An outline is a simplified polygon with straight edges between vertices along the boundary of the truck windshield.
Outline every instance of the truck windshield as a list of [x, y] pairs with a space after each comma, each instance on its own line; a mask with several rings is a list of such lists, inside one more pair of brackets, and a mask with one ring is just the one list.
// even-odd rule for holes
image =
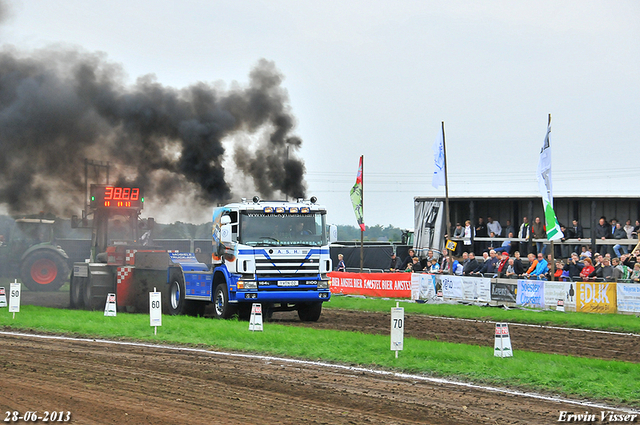
[[251, 212], [240, 214], [240, 229], [238, 237], [240, 243], [252, 246], [281, 246], [285, 245], [310, 246], [321, 246], [327, 244], [325, 225], [325, 215], [321, 213], [299, 214], [268, 214]]

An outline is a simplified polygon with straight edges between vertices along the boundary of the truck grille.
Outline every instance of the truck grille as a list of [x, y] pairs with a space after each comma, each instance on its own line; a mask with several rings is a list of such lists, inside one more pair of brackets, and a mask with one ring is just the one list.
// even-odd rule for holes
[[278, 259], [260, 259], [256, 258], [256, 274], [258, 279], [263, 278], [283, 278], [287, 276], [296, 277], [314, 277], [318, 275], [319, 271], [319, 257], [312, 257], [305, 259], [294, 259], [290, 258]]

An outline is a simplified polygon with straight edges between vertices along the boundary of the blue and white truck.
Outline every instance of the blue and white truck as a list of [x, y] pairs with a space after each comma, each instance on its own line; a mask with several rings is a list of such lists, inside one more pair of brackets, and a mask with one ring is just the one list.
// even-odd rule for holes
[[172, 252], [155, 247], [141, 236], [138, 218], [143, 204], [141, 195], [135, 201], [106, 199], [115, 193], [141, 193], [139, 189], [113, 187], [106, 185], [91, 185], [91, 213], [94, 217], [91, 259], [75, 263], [70, 279], [70, 305], [75, 308], [102, 309], [108, 293], [116, 293], [118, 309], [133, 312], [148, 312], [148, 292], [155, 289], [163, 293], [163, 313], [201, 315], [212, 302], [215, 317], [229, 318], [236, 314], [241, 318], [249, 318], [252, 303], [261, 303], [266, 317], [275, 311], [297, 311], [302, 321], [317, 321], [321, 314], [322, 304], [331, 298], [328, 273], [332, 270], [325, 208], [316, 204], [316, 200], [277, 201], [245, 200], [214, 209], [212, 234], [213, 252], [210, 263], [194, 253]]
[[300, 319], [304, 321], [317, 321], [321, 314], [322, 304], [330, 299], [330, 279], [327, 275], [332, 269], [326, 220], [326, 209], [317, 204], [314, 197], [307, 201], [300, 199], [293, 202], [281, 201], [262, 201], [255, 196], [252, 201], [245, 200], [214, 209], [213, 217], [213, 255], [212, 259], [213, 287], [213, 299], [216, 316], [224, 318], [231, 316], [237, 312], [241, 318], [249, 316], [252, 302], [264, 303], [266, 312], [297, 310]]

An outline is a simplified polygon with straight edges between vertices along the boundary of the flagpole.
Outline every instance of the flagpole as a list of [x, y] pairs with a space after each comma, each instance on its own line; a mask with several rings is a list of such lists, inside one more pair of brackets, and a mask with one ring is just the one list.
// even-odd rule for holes
[[[449, 194], [448, 187], [447, 164], [446, 145], [445, 138], [445, 134], [444, 121], [442, 121], [442, 134], [443, 142], [444, 164], [445, 188], [445, 217], [446, 229], [445, 234], [450, 236], [450, 227], [451, 229], [449, 206]], [[450, 256], [448, 248], [447, 250], [447, 255], [450, 262]]]
[[[363, 271], [363, 263], [364, 259], [363, 252], [363, 239], [364, 231], [361, 226], [361, 235], [360, 256], [360, 273], [364, 272]], [[362, 169], [361, 177], [362, 191], [362, 207], [364, 204], [364, 155], [361, 155]], [[362, 212], [363, 218], [363, 223], [364, 221], [364, 212]], [[364, 208], [361, 209], [364, 211]]]
[[[551, 259], [551, 265], [549, 265], [550, 275], [550, 280], [553, 281], [555, 280], [555, 261], [554, 244], [553, 240], [550, 241]], [[551, 115], [549, 112], [548, 117], [548, 127], [550, 126], [551, 120]], [[551, 205], [552, 209], [553, 207], [553, 202]]]

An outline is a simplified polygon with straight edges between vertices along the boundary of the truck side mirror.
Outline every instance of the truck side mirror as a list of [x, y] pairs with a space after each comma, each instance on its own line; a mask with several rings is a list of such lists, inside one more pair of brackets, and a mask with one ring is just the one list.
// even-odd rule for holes
[[329, 243], [332, 243], [337, 242], [338, 238], [337, 233], [337, 226], [335, 225], [330, 225], [329, 230]]
[[232, 231], [231, 224], [225, 224], [221, 226], [220, 231], [220, 238], [223, 243], [227, 243], [232, 242]]

